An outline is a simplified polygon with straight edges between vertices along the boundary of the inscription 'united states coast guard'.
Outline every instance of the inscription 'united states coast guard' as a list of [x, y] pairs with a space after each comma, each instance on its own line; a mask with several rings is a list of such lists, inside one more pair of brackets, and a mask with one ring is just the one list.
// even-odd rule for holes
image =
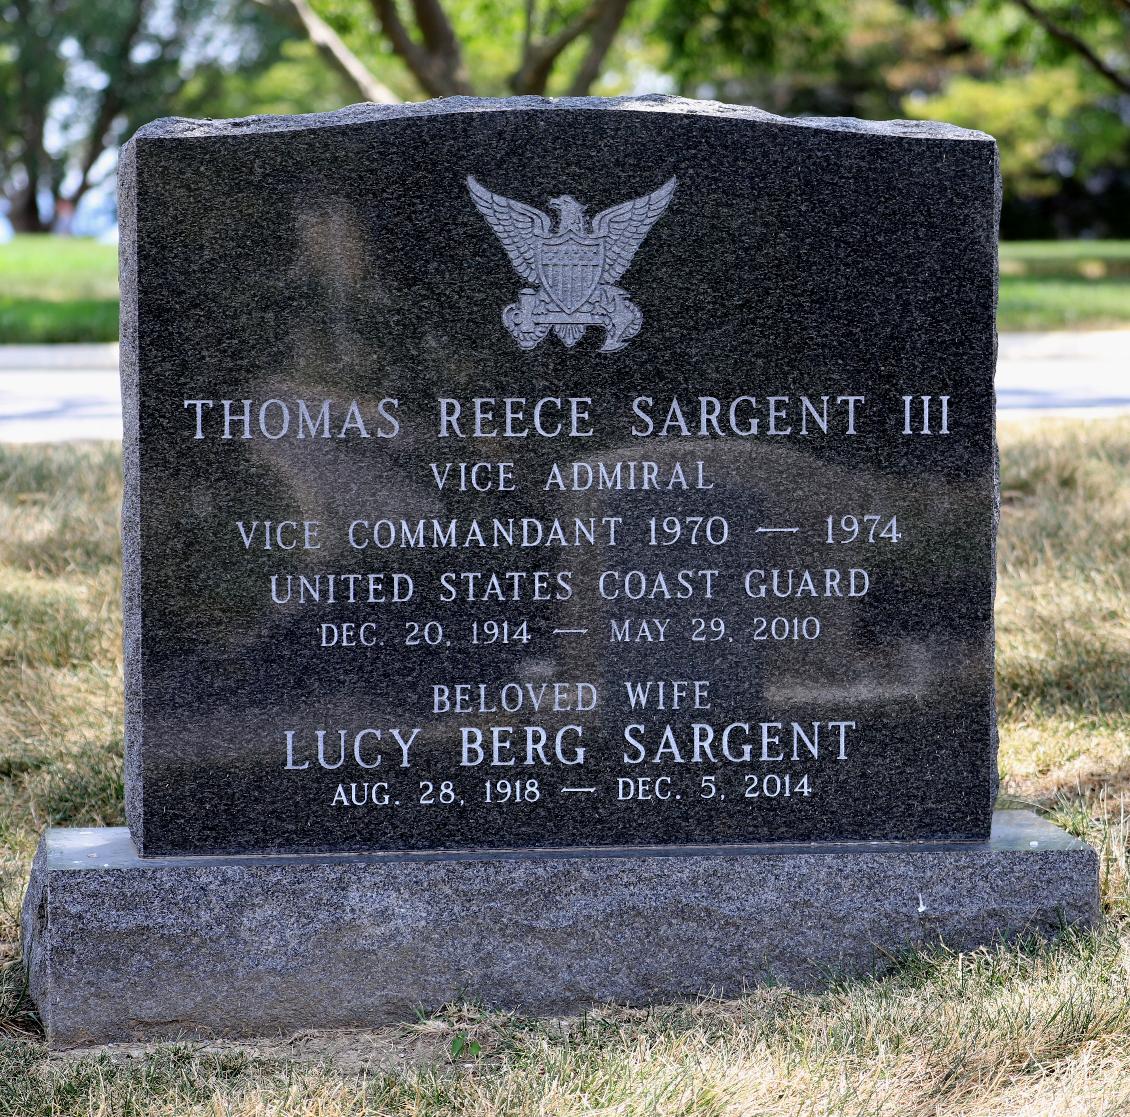
[[469, 175], [466, 182], [474, 203], [498, 237], [519, 277], [540, 286], [522, 288], [517, 302], [506, 306], [502, 314], [503, 324], [523, 349], [533, 349], [552, 331], [571, 349], [581, 338], [590, 324], [606, 330], [601, 352], [619, 351], [640, 331], [643, 314], [616, 282], [625, 272], [650, 229], [664, 213], [673, 196], [677, 182], [674, 176], [652, 193], [602, 210], [586, 228], [585, 207], [569, 194], [550, 199], [549, 204], [559, 215], [558, 229], [553, 230], [550, 216], [541, 210], [492, 192]]

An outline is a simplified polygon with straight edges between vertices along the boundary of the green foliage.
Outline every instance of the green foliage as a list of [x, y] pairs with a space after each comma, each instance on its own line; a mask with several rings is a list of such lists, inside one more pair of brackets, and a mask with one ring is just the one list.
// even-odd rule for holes
[[951, 20], [918, 11], [896, 0], [792, 0], [782, 7], [745, 0], [666, 0], [658, 30], [670, 45], [670, 59], [665, 64], [676, 77], [679, 90], [688, 95], [708, 95], [742, 103], [753, 103], [787, 114], [812, 113], [883, 118], [898, 114], [899, 97], [911, 89], [936, 89], [953, 68], [962, 47]]
[[[1126, 43], [1130, 40], [1130, 4], [1108, 0], [1038, 0], [1033, 10], [1051, 15], [1055, 28], [1078, 40], [1074, 48], [1041, 24], [1015, 0], [937, 0], [921, 4], [892, 0], [792, 0], [774, 5], [755, 0], [664, 0], [656, 30], [671, 52], [663, 64], [683, 93], [757, 105], [786, 114], [852, 115], [871, 119], [904, 116], [947, 120], [994, 134], [1000, 140], [1006, 192], [1005, 229], [1023, 217], [1027, 228], [1048, 229], [1057, 207], [1040, 199], [1071, 197], [1060, 203], [1057, 231], [1130, 231], [1130, 121], [1114, 80], [1098, 71], [1093, 60], [1130, 80]], [[1120, 218], [1117, 198], [1125, 198], [1127, 216]]]
[[1118, 116], [1102, 103], [1105, 89], [1095, 89], [1100, 80], [1086, 74], [1077, 66], [1064, 64], [986, 79], [963, 75], [954, 78], [943, 91], [933, 96], [906, 98], [907, 114], [918, 118], [939, 119], [988, 132], [999, 141], [1002, 174], [1009, 190], [1021, 196], [1048, 196], [1057, 192], [1065, 175], [1085, 177], [1106, 166], [1125, 166], [1130, 152], [1127, 129]]
[[[964, 30], [975, 47], [1002, 67], [1025, 69], [1080, 63], [1079, 53], [1061, 39], [1049, 33], [1013, 0], [935, 0], [935, 6], [958, 15]], [[1034, 0], [1034, 7], [1056, 25], [1086, 44], [1101, 58], [1126, 67], [1126, 37], [1130, 32], [1130, 11], [1118, 0]]]
[[[592, 0], [561, 0], [557, 2], [528, 4], [523, 0], [457, 0], [443, 5], [460, 45], [472, 87], [483, 96], [505, 96], [511, 94], [510, 80], [520, 61], [528, 11], [533, 13], [532, 31], [535, 37], [551, 36], [568, 25], [590, 6]], [[313, 0], [313, 6], [376, 77], [404, 100], [419, 100], [425, 93], [381, 33], [369, 0]], [[641, 80], [654, 79], [657, 66], [665, 60], [654, 28], [664, 2], [677, 7], [676, 0], [634, 0], [593, 93], [608, 95], [628, 92]], [[587, 43], [582, 37], [565, 50], [553, 70], [547, 91], [548, 95], [564, 95]]]
[[[484, 95], [507, 96], [506, 78], [516, 62], [521, 36], [521, 6], [504, 0], [470, 0], [464, 3], [444, 5], [462, 45], [470, 76]], [[406, 101], [418, 100], [425, 96], [416, 81], [381, 33], [369, 0], [313, 0], [313, 6], [376, 77]]]
[[420, 99], [421, 94], [413, 79], [395, 56], [389, 44], [380, 33], [370, 0], [311, 0], [311, 7], [340, 35], [347, 45], [376, 77], [387, 85], [404, 100]]
[[261, 114], [286, 114], [328, 111], [351, 103], [356, 97], [352, 90], [338, 74], [325, 66], [311, 42], [291, 38], [279, 44], [277, 59], [268, 65], [227, 72], [217, 67], [204, 68], [186, 81], [171, 105], [175, 114], [191, 117], [233, 118]]
[[159, 6], [143, 0], [92, 3], [87, 0], [0, 0], [0, 13], [7, 28], [0, 58], [0, 174], [10, 206], [10, 217], [17, 228], [35, 232], [49, 226], [53, 217], [43, 209], [42, 194], [76, 205], [90, 187], [113, 169], [113, 148], [145, 122], [174, 112], [185, 83], [195, 75], [221, 76], [270, 64], [285, 36], [258, 6], [238, 0], [168, 0]]
[[[1125, 113], [1126, 94], [1130, 87], [1130, 60], [1125, 47], [1130, 38], [1130, 4], [1115, 0], [1037, 0], [1028, 12], [1018, 0], [936, 0], [935, 7], [956, 20], [968, 44], [966, 69], [943, 88], [933, 91], [911, 91], [902, 102], [907, 115], [949, 120], [992, 133], [1000, 144], [1006, 201], [1006, 229], [1010, 203], [1069, 194], [1084, 201], [1082, 208], [1099, 214], [1090, 227], [1101, 229], [1112, 222], [1097, 203], [1084, 204], [1105, 190], [1122, 190], [1118, 197], [1130, 199], [1130, 120]], [[1113, 223], [1121, 236], [1130, 231], [1130, 223], [1114, 214]]]
[[833, 51], [841, 49], [852, 15], [851, 6], [835, 0], [784, 0], [770, 5], [762, 0], [664, 0], [656, 27], [669, 46], [668, 70], [682, 88], [706, 86], [705, 93], [729, 80], [787, 73], [818, 64]]

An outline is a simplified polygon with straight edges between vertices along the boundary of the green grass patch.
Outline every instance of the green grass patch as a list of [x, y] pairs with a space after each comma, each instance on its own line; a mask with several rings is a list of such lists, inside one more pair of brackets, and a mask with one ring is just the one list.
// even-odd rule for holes
[[0, 246], [0, 343], [106, 342], [118, 340], [117, 246], [102, 244], [89, 239], [24, 235]]
[[1041, 241], [1037, 242], [1009, 242], [1001, 245], [1000, 268], [999, 329], [1017, 331], [1130, 327], [1130, 241]]
[[1001, 275], [997, 324], [1002, 331], [1021, 331], [1116, 328], [1130, 326], [1130, 278], [1019, 278]]
[[108, 825], [122, 822], [120, 583], [117, 529], [120, 460], [113, 445], [0, 447], [0, 874], [0, 1117], [273, 1117], [277, 1115], [447, 1117], [982, 1117], [1130, 1113], [1130, 419], [1085, 422], [1004, 422], [1001, 431], [1003, 487], [997, 617], [1001, 763], [1007, 796], [1036, 804], [1101, 851], [1106, 924], [1098, 933], [973, 952], [912, 951], [884, 978], [839, 983], [816, 993], [762, 988], [736, 1000], [643, 1010], [603, 1009], [578, 1019], [541, 1022], [459, 1005], [415, 1023], [368, 1032], [227, 1045], [165, 1045], [108, 1055], [47, 1058], [23, 989], [18, 960], [18, 905], [38, 835], [45, 825]]
[[1028, 270], [1045, 270], [1059, 274], [1072, 274], [1090, 271], [1092, 262], [1101, 262], [1109, 273], [1130, 274], [1130, 240], [1065, 240], [1061, 241], [1006, 241], [1001, 244], [1002, 267], [1006, 270], [1019, 265]]
[[91, 342], [97, 343], [118, 341], [119, 305], [117, 299], [80, 299], [57, 302], [40, 299], [0, 296], [0, 344], [41, 344]]
[[5, 294], [28, 296], [57, 301], [76, 299], [116, 299], [118, 291], [116, 246], [84, 238], [22, 235], [0, 246], [0, 288]]

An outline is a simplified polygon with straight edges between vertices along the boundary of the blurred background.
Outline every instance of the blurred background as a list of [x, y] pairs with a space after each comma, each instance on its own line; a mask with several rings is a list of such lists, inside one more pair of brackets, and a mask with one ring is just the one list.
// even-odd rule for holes
[[[1130, 1115], [1130, 53], [1130, 0], [0, 0], [0, 1116], [315, 1114], [649, 1114]], [[890, 980], [835, 984], [823, 993], [770, 988], [741, 1001], [531, 1025], [467, 1007], [351, 1047], [320, 1047], [316, 1038], [223, 1052], [212, 1046], [49, 1060], [26, 999], [17, 922], [25, 883], [42, 827], [122, 824], [121, 407], [118, 372], [115, 171], [120, 144], [143, 122], [167, 114], [217, 117], [324, 110], [357, 102], [457, 94], [672, 92], [759, 105], [776, 113], [936, 118], [991, 132], [1000, 142], [1005, 185], [997, 388], [1001, 468], [996, 634], [1002, 804], [1034, 806], [1100, 851], [1105, 926], [1092, 937], [1067, 936], [1053, 948], [908, 955]]]
[[993, 133], [1000, 143], [1004, 178], [1001, 326], [1008, 331], [1130, 326], [1130, 0], [0, 0], [0, 343], [105, 342], [117, 337], [115, 168], [120, 145], [141, 123], [165, 115], [225, 117], [327, 110], [361, 100], [394, 101], [449, 95], [672, 93], [754, 104], [777, 113], [942, 119]]

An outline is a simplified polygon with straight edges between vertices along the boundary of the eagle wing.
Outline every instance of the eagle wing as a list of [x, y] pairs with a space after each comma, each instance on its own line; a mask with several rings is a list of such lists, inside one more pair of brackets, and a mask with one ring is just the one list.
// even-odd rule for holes
[[677, 179], [673, 176], [653, 193], [609, 208], [597, 214], [592, 221], [593, 234], [605, 239], [605, 263], [602, 279], [604, 283], [613, 283], [623, 275], [650, 229], [665, 211], [675, 191]]
[[551, 218], [543, 211], [495, 193], [484, 187], [472, 177], [468, 175], [467, 186], [476, 206], [493, 230], [506, 251], [516, 272], [527, 281], [538, 282], [538, 246], [551, 232]]

